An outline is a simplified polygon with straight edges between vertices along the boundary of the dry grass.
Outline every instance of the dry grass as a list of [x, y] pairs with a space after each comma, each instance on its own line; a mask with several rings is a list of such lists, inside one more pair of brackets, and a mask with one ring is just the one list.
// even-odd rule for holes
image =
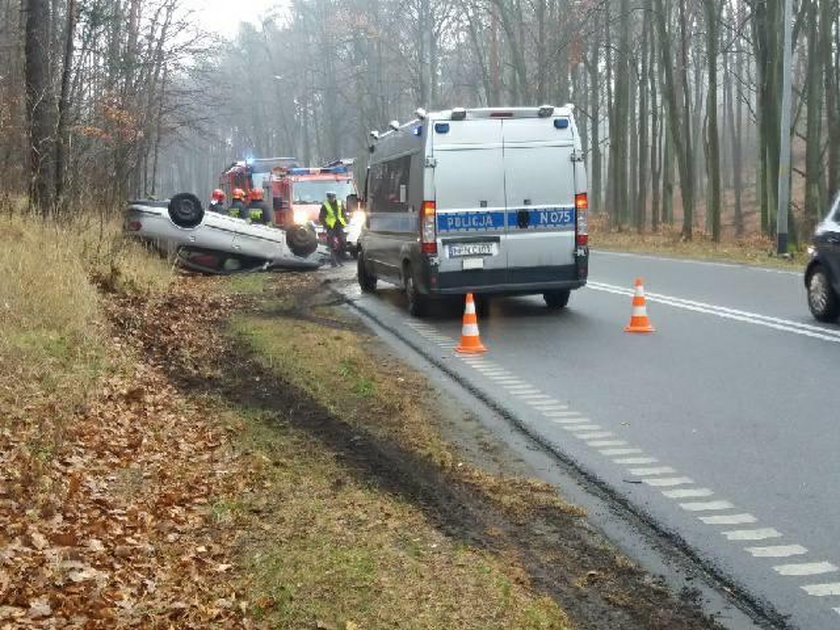
[[594, 249], [633, 252], [672, 257], [722, 261], [795, 270], [800, 270], [806, 261], [807, 255], [804, 251], [794, 252], [790, 260], [782, 259], [774, 255], [776, 245], [772, 239], [760, 234], [756, 234], [738, 239], [726, 239], [719, 243], [714, 243], [709, 235], [700, 230], [695, 230], [690, 241], [683, 240], [679, 226], [662, 225], [657, 233], [646, 232], [641, 234], [630, 228], [619, 231], [609, 227], [606, 215], [596, 215], [590, 219], [590, 243]]
[[0, 434], [24, 436], [25, 452], [4, 453], [5, 465], [18, 456], [36, 475], [39, 466], [45, 465], [62, 446], [65, 421], [84, 404], [91, 389], [105, 371], [115, 366], [108, 348], [106, 325], [96, 284], [107, 285], [109, 289], [127, 292], [156, 292], [167, 286], [171, 275], [167, 267], [133, 244], [123, 245], [118, 225], [109, 222], [94, 230], [92, 221], [77, 220], [67, 225], [57, 225], [15, 212], [4, 212], [0, 218], [0, 371], [0, 407], [4, 410]]
[[570, 627], [566, 616], [549, 597], [535, 594], [528, 588], [527, 579], [502, 556], [479, 550], [446, 536], [428, 520], [420, 508], [359, 479], [326, 448], [269, 413], [244, 416], [240, 408], [228, 417], [232, 433], [238, 435], [240, 448], [250, 456], [251, 468], [262, 481], [258, 490], [236, 502], [213, 506], [218, 519], [234, 522], [239, 530], [249, 532], [249, 538], [241, 542], [253, 615], [275, 628], [327, 628], [341, 630], [356, 628], [456, 629], [562, 629]]
[[[281, 415], [254, 411], [249, 414], [237, 407], [228, 417], [245, 453], [249, 453], [267, 479], [261, 492], [240, 504], [224, 506], [222, 517], [253, 521], [255, 511], [268, 540], [261, 535], [244, 546], [259, 614], [273, 627], [299, 627], [350, 628], [568, 628], [568, 618], [550, 598], [534, 593], [516, 560], [470, 546], [442, 533], [428, 518], [421, 507], [368, 484], [319, 443], [296, 429]], [[273, 315], [249, 314], [236, 317], [231, 326], [239, 341], [252, 350], [260, 364], [312, 397], [334, 416], [385, 443], [396, 443], [408, 453], [430, 463], [454, 482], [467, 484], [510, 513], [525, 519], [530, 511], [548, 506], [578, 515], [583, 512], [561, 502], [553, 488], [536, 481], [493, 476], [460, 461], [453, 447], [440, 436], [436, 419], [430, 417], [435, 394], [421, 376], [396, 361], [372, 351], [373, 341], [363, 332], [343, 329], [347, 322], [327, 307], [308, 305], [303, 310], [318, 316], [318, 322], [277, 315], [301, 308], [289, 294], [263, 304]], [[237, 289], [253, 295], [269, 296], [265, 279], [234, 282]]]

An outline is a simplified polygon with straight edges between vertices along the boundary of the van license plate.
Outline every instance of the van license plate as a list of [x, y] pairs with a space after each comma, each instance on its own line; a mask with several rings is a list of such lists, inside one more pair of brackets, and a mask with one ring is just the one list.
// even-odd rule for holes
[[482, 256], [492, 256], [497, 254], [497, 244], [494, 242], [480, 242], [478, 243], [471, 243], [453, 244], [448, 246], [448, 253], [450, 258]]

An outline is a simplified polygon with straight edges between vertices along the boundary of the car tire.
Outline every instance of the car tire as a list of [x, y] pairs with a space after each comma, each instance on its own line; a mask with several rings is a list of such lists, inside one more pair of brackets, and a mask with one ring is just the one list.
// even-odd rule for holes
[[364, 252], [361, 252], [357, 257], [357, 277], [360, 288], [363, 293], [371, 293], [375, 292], [377, 283], [377, 277], [374, 275], [368, 272], [365, 259]]
[[416, 317], [422, 317], [426, 314], [428, 299], [419, 292], [413, 271], [410, 265], [406, 264], [403, 270], [403, 278], [404, 290], [406, 295], [408, 311], [411, 316]]
[[543, 297], [547, 307], [551, 310], [558, 310], [563, 308], [567, 305], [570, 298], [571, 291], [567, 289], [565, 290], [554, 290], [543, 293]]
[[194, 195], [190, 193], [180, 193], [173, 196], [169, 202], [168, 207], [168, 213], [173, 223], [177, 226], [183, 228], [194, 228], [201, 224], [204, 216], [204, 210], [199, 199]]
[[809, 309], [816, 320], [823, 322], [834, 322], [840, 315], [840, 301], [832, 288], [830, 279], [823, 268], [818, 265], [813, 270], [808, 278], [807, 293]]
[[307, 257], [316, 251], [318, 244], [318, 239], [314, 231], [306, 226], [295, 225], [289, 227], [286, 231], [286, 243], [294, 255], [301, 257]]

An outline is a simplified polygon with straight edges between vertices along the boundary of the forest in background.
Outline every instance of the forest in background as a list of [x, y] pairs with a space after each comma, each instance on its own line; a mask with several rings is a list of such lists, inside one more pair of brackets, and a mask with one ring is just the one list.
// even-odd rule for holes
[[[699, 229], [714, 239], [774, 233], [780, 145], [783, 1], [777, 0], [297, 0], [259, 26], [243, 24], [233, 42], [201, 31], [198, 18], [177, 0], [0, 0], [0, 165], [6, 194], [26, 193], [45, 217], [93, 201], [113, 206], [132, 196], [165, 196], [183, 189], [205, 196], [226, 164], [248, 156], [294, 155], [308, 165], [363, 153], [370, 129], [383, 129], [391, 119], [407, 121], [416, 107], [434, 108], [574, 103], [586, 151], [592, 208], [617, 229], [656, 230], [663, 224], [676, 224], [686, 239]], [[791, 224], [794, 237], [811, 231], [840, 182], [840, 0], [794, 1]]]

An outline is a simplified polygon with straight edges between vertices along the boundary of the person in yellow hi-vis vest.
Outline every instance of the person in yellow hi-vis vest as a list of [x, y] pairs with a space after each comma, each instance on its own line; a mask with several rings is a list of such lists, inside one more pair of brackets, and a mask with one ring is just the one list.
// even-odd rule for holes
[[320, 208], [319, 220], [326, 230], [331, 256], [331, 266], [343, 265], [343, 259], [345, 247], [345, 228], [348, 222], [344, 206], [340, 201], [336, 199], [336, 193], [329, 190], [326, 194], [326, 199]]

